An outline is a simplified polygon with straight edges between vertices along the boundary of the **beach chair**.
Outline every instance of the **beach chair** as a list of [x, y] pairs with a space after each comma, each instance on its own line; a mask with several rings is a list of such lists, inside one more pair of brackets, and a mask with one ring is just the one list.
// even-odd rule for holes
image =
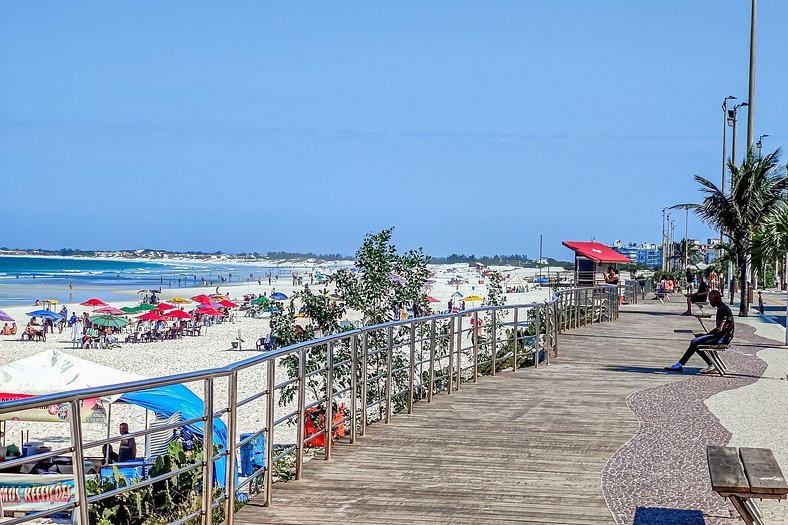
[[182, 421], [182, 415], [180, 411], [167, 418], [159, 418], [150, 424], [151, 433], [146, 438], [145, 445], [144, 462], [146, 466], [153, 465], [157, 457], [162, 456], [167, 454], [169, 444], [178, 437], [178, 428], [164, 428], [157, 431], [156, 429], [162, 427], [168, 427], [174, 424]]

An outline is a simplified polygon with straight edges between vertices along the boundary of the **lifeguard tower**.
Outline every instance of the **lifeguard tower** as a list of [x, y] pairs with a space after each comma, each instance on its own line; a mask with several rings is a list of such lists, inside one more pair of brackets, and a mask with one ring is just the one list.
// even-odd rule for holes
[[618, 263], [632, 263], [630, 259], [602, 243], [592, 242], [564, 241], [563, 245], [575, 252], [575, 260], [574, 269], [576, 286], [591, 286], [605, 283], [604, 278], [608, 265], [616, 268]]

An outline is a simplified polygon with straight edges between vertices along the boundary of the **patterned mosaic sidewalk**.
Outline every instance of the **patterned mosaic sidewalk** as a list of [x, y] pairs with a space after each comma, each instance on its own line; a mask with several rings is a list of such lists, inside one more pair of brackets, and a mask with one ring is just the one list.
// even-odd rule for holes
[[[726, 445], [732, 436], [703, 403], [716, 393], [739, 388], [754, 382], [765, 372], [766, 364], [754, 355], [765, 346], [773, 346], [773, 341], [756, 336], [754, 328], [740, 323], [737, 327], [736, 342], [723, 356], [731, 372], [726, 378], [715, 375], [689, 375], [683, 380], [634, 392], [628, 399], [628, 404], [639, 420], [640, 428], [636, 435], [616, 452], [605, 467], [602, 482], [605, 497], [617, 524], [653, 525], [672, 524], [701, 525], [727, 525], [742, 522], [728, 502], [710, 490], [705, 452], [707, 445]], [[676, 361], [667, 359], [666, 365]], [[703, 363], [695, 356], [696, 363]]]

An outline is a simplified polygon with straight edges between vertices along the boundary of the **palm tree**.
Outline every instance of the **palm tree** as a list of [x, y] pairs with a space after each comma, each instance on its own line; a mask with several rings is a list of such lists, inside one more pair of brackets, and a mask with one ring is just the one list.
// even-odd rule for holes
[[747, 291], [748, 283], [747, 267], [752, 247], [753, 231], [770, 215], [780, 210], [788, 197], [788, 177], [784, 169], [778, 169], [780, 149], [759, 159], [751, 149], [739, 168], [729, 161], [732, 184], [731, 193], [725, 193], [708, 180], [696, 175], [695, 179], [701, 186], [701, 192], [705, 194], [703, 202], [694, 208], [697, 215], [705, 222], [726, 233], [735, 249], [739, 274], [740, 296], [740, 307], [739, 316], [747, 317], [749, 308]]
[[677, 254], [673, 257], [679, 261], [684, 270], [687, 270], [684, 264], [685, 246], [686, 244], [687, 256], [687, 266], [693, 266], [703, 261], [703, 257], [697, 244], [690, 242], [686, 239], [682, 239], [681, 241], [675, 243], [675, 254]]
[[776, 261], [788, 252], [788, 206], [782, 206], [774, 213], [769, 215], [757, 229], [753, 235], [752, 246], [753, 267], [761, 268], [768, 262], [772, 262]]

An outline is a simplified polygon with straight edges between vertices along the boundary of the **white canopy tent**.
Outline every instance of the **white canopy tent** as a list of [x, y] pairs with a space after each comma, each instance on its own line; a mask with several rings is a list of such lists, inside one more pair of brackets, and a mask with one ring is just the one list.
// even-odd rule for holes
[[31, 395], [40, 395], [141, 380], [146, 377], [106, 366], [55, 350], [48, 350], [43, 352], [0, 366], [0, 392]]

